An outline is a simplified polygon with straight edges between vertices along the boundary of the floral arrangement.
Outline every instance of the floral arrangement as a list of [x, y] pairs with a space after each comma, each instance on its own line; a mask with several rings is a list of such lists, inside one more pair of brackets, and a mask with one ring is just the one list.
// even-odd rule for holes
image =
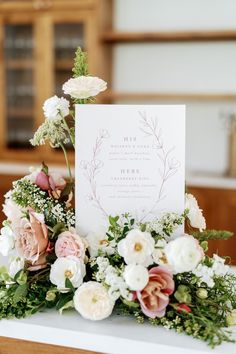
[[[236, 278], [230, 271], [225, 259], [215, 255], [209, 257], [206, 253], [209, 239], [227, 239], [233, 234], [226, 231], [206, 230], [205, 220], [195, 198], [191, 194], [186, 194], [186, 206], [182, 214], [166, 213], [154, 221], [142, 223], [138, 222], [129, 214], [109, 217], [109, 227], [106, 233], [96, 234], [90, 233], [84, 239], [76, 233], [73, 200], [74, 183], [66, 151], [67, 144], [75, 145], [73, 104], [92, 103], [96, 95], [106, 89], [106, 83], [101, 79], [89, 76], [86, 54], [77, 49], [72, 78], [63, 85], [64, 93], [70, 96], [71, 101], [55, 96], [48, 99], [43, 106], [46, 121], [38, 128], [31, 142], [34, 146], [49, 142], [52, 147], [61, 147], [64, 153], [68, 171], [67, 179], [49, 169], [44, 163], [40, 168], [31, 170], [29, 175], [13, 183], [12, 190], [7, 193], [3, 209], [6, 216], [0, 235], [0, 252], [9, 259], [9, 267], [0, 266], [0, 318], [23, 317], [34, 314], [42, 309], [55, 307], [60, 313], [69, 308], [73, 308], [84, 318], [97, 321], [109, 317], [113, 312], [135, 317], [140, 324], [147, 320], [154, 325], [160, 325], [205, 341], [212, 347], [225, 341], [229, 342], [233, 341], [230, 332], [225, 328], [236, 324]], [[176, 231], [185, 226], [186, 232], [176, 238]]]

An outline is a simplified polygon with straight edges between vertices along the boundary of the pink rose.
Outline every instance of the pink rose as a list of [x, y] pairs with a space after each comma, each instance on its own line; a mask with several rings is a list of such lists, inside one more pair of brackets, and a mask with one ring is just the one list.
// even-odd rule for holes
[[140, 303], [143, 313], [147, 316], [151, 318], [160, 317], [164, 317], [166, 308], [169, 303], [169, 295], [173, 294], [174, 288], [174, 283], [172, 274], [166, 269], [160, 266], [151, 268], [149, 271], [149, 281], [145, 288], [140, 292], [136, 292], [137, 297]]
[[49, 244], [48, 235], [48, 231], [46, 226], [44, 222], [44, 218], [43, 214], [40, 214], [30, 211], [30, 221], [25, 222], [25, 224], [20, 228], [16, 238], [16, 247], [19, 254], [21, 256], [30, 262], [33, 265], [28, 269], [33, 270], [41, 269], [46, 266], [46, 261], [47, 249]]
[[35, 184], [40, 188], [43, 190], [51, 191], [56, 192], [61, 190], [65, 187], [66, 183], [65, 179], [59, 174], [55, 172], [53, 172], [48, 175], [43, 171], [40, 171], [37, 175], [35, 179]]
[[60, 257], [75, 256], [79, 258], [84, 259], [85, 258], [85, 254], [86, 246], [84, 241], [76, 234], [75, 235], [74, 229], [70, 229], [69, 231], [62, 232], [58, 237], [58, 238], [55, 244], [55, 252], [57, 257]]

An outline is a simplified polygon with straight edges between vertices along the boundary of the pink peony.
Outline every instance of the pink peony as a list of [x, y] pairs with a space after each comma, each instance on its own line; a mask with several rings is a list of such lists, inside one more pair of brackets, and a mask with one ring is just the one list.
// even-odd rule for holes
[[160, 266], [151, 268], [149, 271], [149, 281], [145, 288], [140, 292], [136, 292], [138, 300], [139, 300], [143, 313], [147, 316], [151, 318], [160, 317], [164, 317], [166, 308], [169, 303], [169, 295], [173, 294], [174, 288], [174, 283], [172, 274], [166, 269]]
[[60, 257], [75, 256], [79, 258], [84, 259], [85, 258], [85, 254], [86, 246], [84, 241], [76, 234], [75, 235], [74, 229], [70, 229], [69, 231], [62, 232], [58, 237], [58, 238], [55, 245], [55, 252], [57, 257]]
[[38, 214], [30, 211], [30, 221], [25, 222], [23, 226], [20, 228], [16, 238], [16, 247], [18, 252], [20, 256], [27, 260], [31, 262], [30, 270], [35, 270], [43, 268], [46, 266], [46, 261], [47, 249], [49, 244], [48, 235], [48, 231], [46, 226], [44, 223], [44, 218], [42, 214]]

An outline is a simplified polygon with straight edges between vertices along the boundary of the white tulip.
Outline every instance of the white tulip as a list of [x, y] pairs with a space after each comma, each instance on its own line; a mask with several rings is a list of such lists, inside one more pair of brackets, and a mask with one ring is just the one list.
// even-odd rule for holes
[[125, 238], [121, 240], [118, 244], [118, 252], [124, 259], [126, 264], [140, 264], [144, 266], [150, 266], [153, 262], [152, 255], [154, 248], [155, 243], [150, 233], [146, 232], [143, 232], [138, 229], [134, 229], [129, 232]]
[[72, 78], [65, 82], [62, 88], [65, 94], [67, 94], [74, 98], [79, 99], [84, 99], [95, 96], [101, 92], [106, 90], [107, 86], [107, 83], [101, 79], [97, 77], [85, 76], [79, 76], [81, 77]]
[[125, 267], [124, 276], [125, 281], [131, 291], [140, 291], [144, 289], [147, 284], [149, 280], [149, 274], [147, 268], [141, 265], [130, 264]]
[[65, 291], [67, 290], [65, 284], [66, 278], [67, 278], [71, 281], [72, 285], [76, 288], [80, 286], [86, 273], [85, 268], [84, 262], [80, 259], [74, 256], [66, 256], [68, 257], [63, 257], [59, 258], [52, 264], [50, 274], [50, 281], [57, 286], [58, 290], [61, 291]]
[[69, 116], [69, 108], [70, 104], [68, 100], [62, 97], [60, 98], [55, 95], [54, 96], [48, 99], [44, 102], [43, 108], [44, 114], [47, 119], [54, 120], [60, 119], [66, 117], [68, 114]]
[[8, 226], [6, 226], [2, 228], [0, 232], [0, 253], [4, 256], [8, 256], [11, 251], [15, 248], [15, 240], [14, 235], [10, 227]]
[[115, 303], [111, 298], [108, 293], [107, 289], [100, 283], [94, 281], [90, 281], [83, 284], [76, 290], [73, 301], [74, 301], [74, 306], [81, 316], [87, 319], [95, 321], [102, 320], [110, 316], [113, 310]]
[[199, 243], [193, 236], [187, 235], [183, 235], [168, 243], [165, 248], [165, 253], [167, 260], [168, 265], [172, 267], [174, 274], [193, 271], [197, 266], [200, 262], [204, 256], [204, 252]]
[[206, 229], [206, 222], [204, 217], [203, 216], [202, 211], [199, 207], [196, 198], [191, 194], [186, 194], [185, 197], [185, 208], [189, 210], [188, 214], [188, 218], [192, 227], [202, 230]]

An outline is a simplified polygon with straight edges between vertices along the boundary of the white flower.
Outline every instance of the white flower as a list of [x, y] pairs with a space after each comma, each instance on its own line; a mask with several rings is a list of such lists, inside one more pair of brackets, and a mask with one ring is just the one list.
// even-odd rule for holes
[[11, 198], [11, 196], [9, 193], [6, 199], [5, 198], [5, 203], [3, 206], [3, 211], [4, 213], [7, 217], [10, 222], [11, 220], [11, 225], [13, 230], [15, 230], [15, 228], [19, 227], [19, 225], [22, 219], [22, 213], [24, 210], [19, 207]]
[[55, 95], [54, 96], [48, 99], [44, 102], [43, 108], [44, 114], [46, 118], [51, 120], [55, 120], [63, 118], [69, 114], [69, 106], [70, 104], [68, 100], [62, 97], [60, 98]]
[[188, 214], [188, 218], [192, 227], [202, 230], [206, 229], [206, 223], [205, 219], [202, 214], [202, 210], [199, 207], [196, 199], [193, 195], [189, 194], [186, 194], [185, 197], [185, 208], [189, 210]]
[[110, 241], [109, 242], [108, 237], [105, 233], [106, 232], [102, 232], [94, 233], [96, 232], [91, 232], [86, 236], [86, 240], [88, 244], [88, 249], [91, 257], [97, 257], [100, 251], [105, 254], [110, 255], [114, 254], [115, 250], [114, 248], [115, 246], [115, 242], [114, 240]]
[[174, 240], [169, 242], [165, 248], [165, 252], [167, 259], [168, 264], [172, 267], [174, 274], [180, 273], [187, 272], [194, 270], [203, 258], [204, 254], [203, 250], [200, 246], [198, 241], [193, 237], [189, 235], [185, 235], [179, 237]]
[[9, 266], [9, 274], [11, 278], [14, 278], [17, 273], [21, 270], [25, 268], [24, 267], [25, 262], [23, 258], [19, 257], [16, 257], [12, 259]]
[[57, 260], [52, 264], [50, 274], [50, 281], [57, 286], [58, 290], [65, 291], [66, 289], [65, 282], [67, 277], [70, 281], [71, 281], [72, 285], [76, 288], [80, 286], [86, 273], [85, 268], [85, 266], [82, 260], [74, 256], [69, 256], [67, 257], [57, 258]]
[[151, 256], [154, 250], [154, 246], [155, 242], [150, 233], [146, 232], [143, 232], [138, 229], [134, 229], [129, 232], [125, 238], [121, 240], [118, 244], [118, 252], [124, 259], [126, 264], [140, 264], [146, 266], [152, 265], [153, 261]]
[[114, 306], [114, 302], [110, 297], [106, 288], [102, 284], [92, 281], [88, 281], [90, 282], [85, 283], [78, 288], [75, 293], [74, 298], [74, 303], [75, 309], [79, 312], [81, 316], [87, 319], [95, 321], [104, 319], [110, 316], [113, 310]]
[[144, 288], [147, 284], [149, 280], [149, 274], [147, 268], [141, 265], [130, 264], [125, 267], [124, 276], [126, 283], [130, 289], [130, 290], [135, 291], [140, 291], [144, 289]]
[[2, 228], [0, 232], [0, 253], [4, 256], [8, 256], [11, 251], [15, 248], [15, 238], [13, 233], [10, 227], [8, 226], [6, 226]]
[[79, 99], [85, 99], [94, 96], [107, 89], [107, 83], [101, 79], [97, 77], [85, 76], [79, 76], [81, 77], [72, 78], [65, 82], [62, 88], [65, 94], [67, 94], [74, 98]]

